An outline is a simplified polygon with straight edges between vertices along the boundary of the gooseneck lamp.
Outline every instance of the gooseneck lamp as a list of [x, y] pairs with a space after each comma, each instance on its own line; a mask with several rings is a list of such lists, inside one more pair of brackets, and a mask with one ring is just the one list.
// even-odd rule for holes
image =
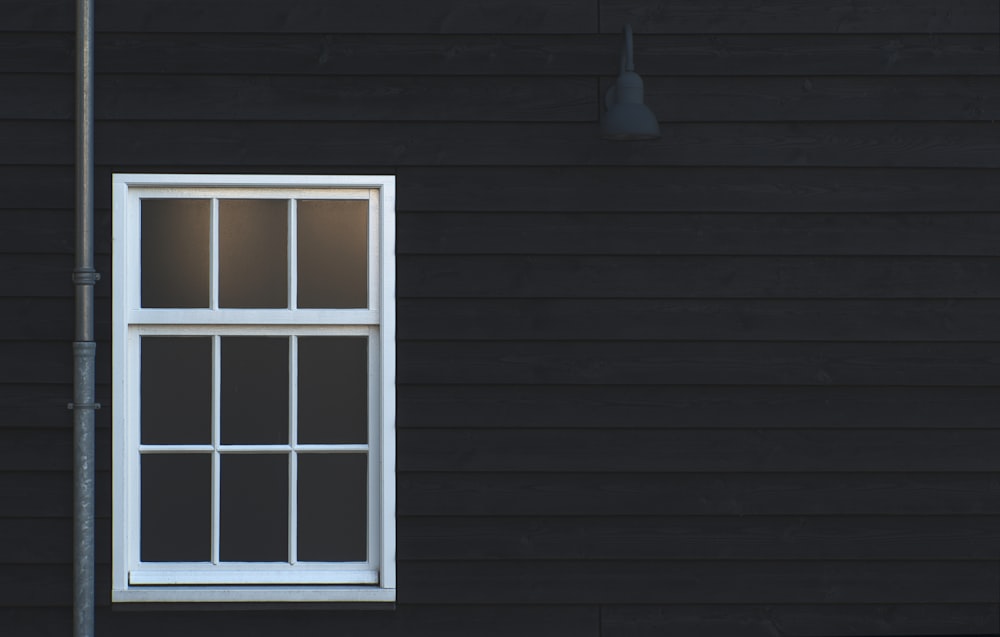
[[634, 71], [633, 48], [633, 37], [631, 25], [626, 25], [624, 29], [625, 39], [621, 57], [621, 69], [618, 78], [605, 95], [605, 111], [602, 121], [602, 134], [605, 139], [627, 141], [659, 139], [661, 135], [656, 117], [644, 102], [644, 86], [642, 78]]

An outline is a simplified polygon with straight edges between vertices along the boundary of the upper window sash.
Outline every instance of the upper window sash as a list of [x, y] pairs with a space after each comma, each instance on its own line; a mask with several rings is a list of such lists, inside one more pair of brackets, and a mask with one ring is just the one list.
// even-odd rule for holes
[[[338, 324], [376, 324], [380, 322], [381, 297], [384, 291], [381, 270], [384, 216], [380, 213], [385, 205], [383, 188], [330, 187], [286, 188], [281, 187], [213, 188], [193, 186], [158, 187], [129, 184], [126, 192], [116, 194], [122, 198], [130, 213], [125, 216], [122, 229], [128, 248], [125, 258], [125, 278], [124, 282], [129, 323], [172, 323], [185, 324], [208, 323], [266, 323], [289, 324], [319, 322]], [[297, 223], [299, 202], [367, 200], [366, 251], [366, 307], [299, 307], [298, 294], [300, 276]], [[204, 308], [142, 307], [142, 200], [166, 200], [170, 199], [202, 200], [210, 203], [208, 273], [209, 297]], [[225, 307], [220, 302], [220, 201], [254, 199], [287, 201], [285, 270], [287, 299], [283, 307]], [[287, 316], [288, 312], [296, 313], [296, 318]]]

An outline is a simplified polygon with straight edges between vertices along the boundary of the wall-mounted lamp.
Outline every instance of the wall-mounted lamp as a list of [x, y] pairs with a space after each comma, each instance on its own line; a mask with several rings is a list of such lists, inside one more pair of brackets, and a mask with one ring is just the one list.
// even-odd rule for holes
[[605, 139], [626, 141], [658, 139], [661, 135], [656, 117], [644, 103], [644, 90], [643, 79], [634, 72], [632, 27], [627, 24], [624, 29], [625, 40], [622, 52], [620, 75], [605, 96], [605, 104], [606, 112], [602, 120], [602, 134]]

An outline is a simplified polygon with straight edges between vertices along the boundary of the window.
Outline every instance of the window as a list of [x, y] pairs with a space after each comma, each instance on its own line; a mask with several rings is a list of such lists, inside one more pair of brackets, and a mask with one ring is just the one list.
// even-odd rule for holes
[[131, 175], [114, 176], [113, 291], [113, 602], [393, 601], [395, 590], [394, 493], [394, 177]]

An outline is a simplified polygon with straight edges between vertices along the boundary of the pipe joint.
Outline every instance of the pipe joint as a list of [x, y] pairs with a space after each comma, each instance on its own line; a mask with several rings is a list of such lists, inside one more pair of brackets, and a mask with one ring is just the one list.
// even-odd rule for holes
[[78, 268], [73, 271], [72, 278], [75, 285], [93, 285], [101, 279], [101, 274], [92, 268]]

